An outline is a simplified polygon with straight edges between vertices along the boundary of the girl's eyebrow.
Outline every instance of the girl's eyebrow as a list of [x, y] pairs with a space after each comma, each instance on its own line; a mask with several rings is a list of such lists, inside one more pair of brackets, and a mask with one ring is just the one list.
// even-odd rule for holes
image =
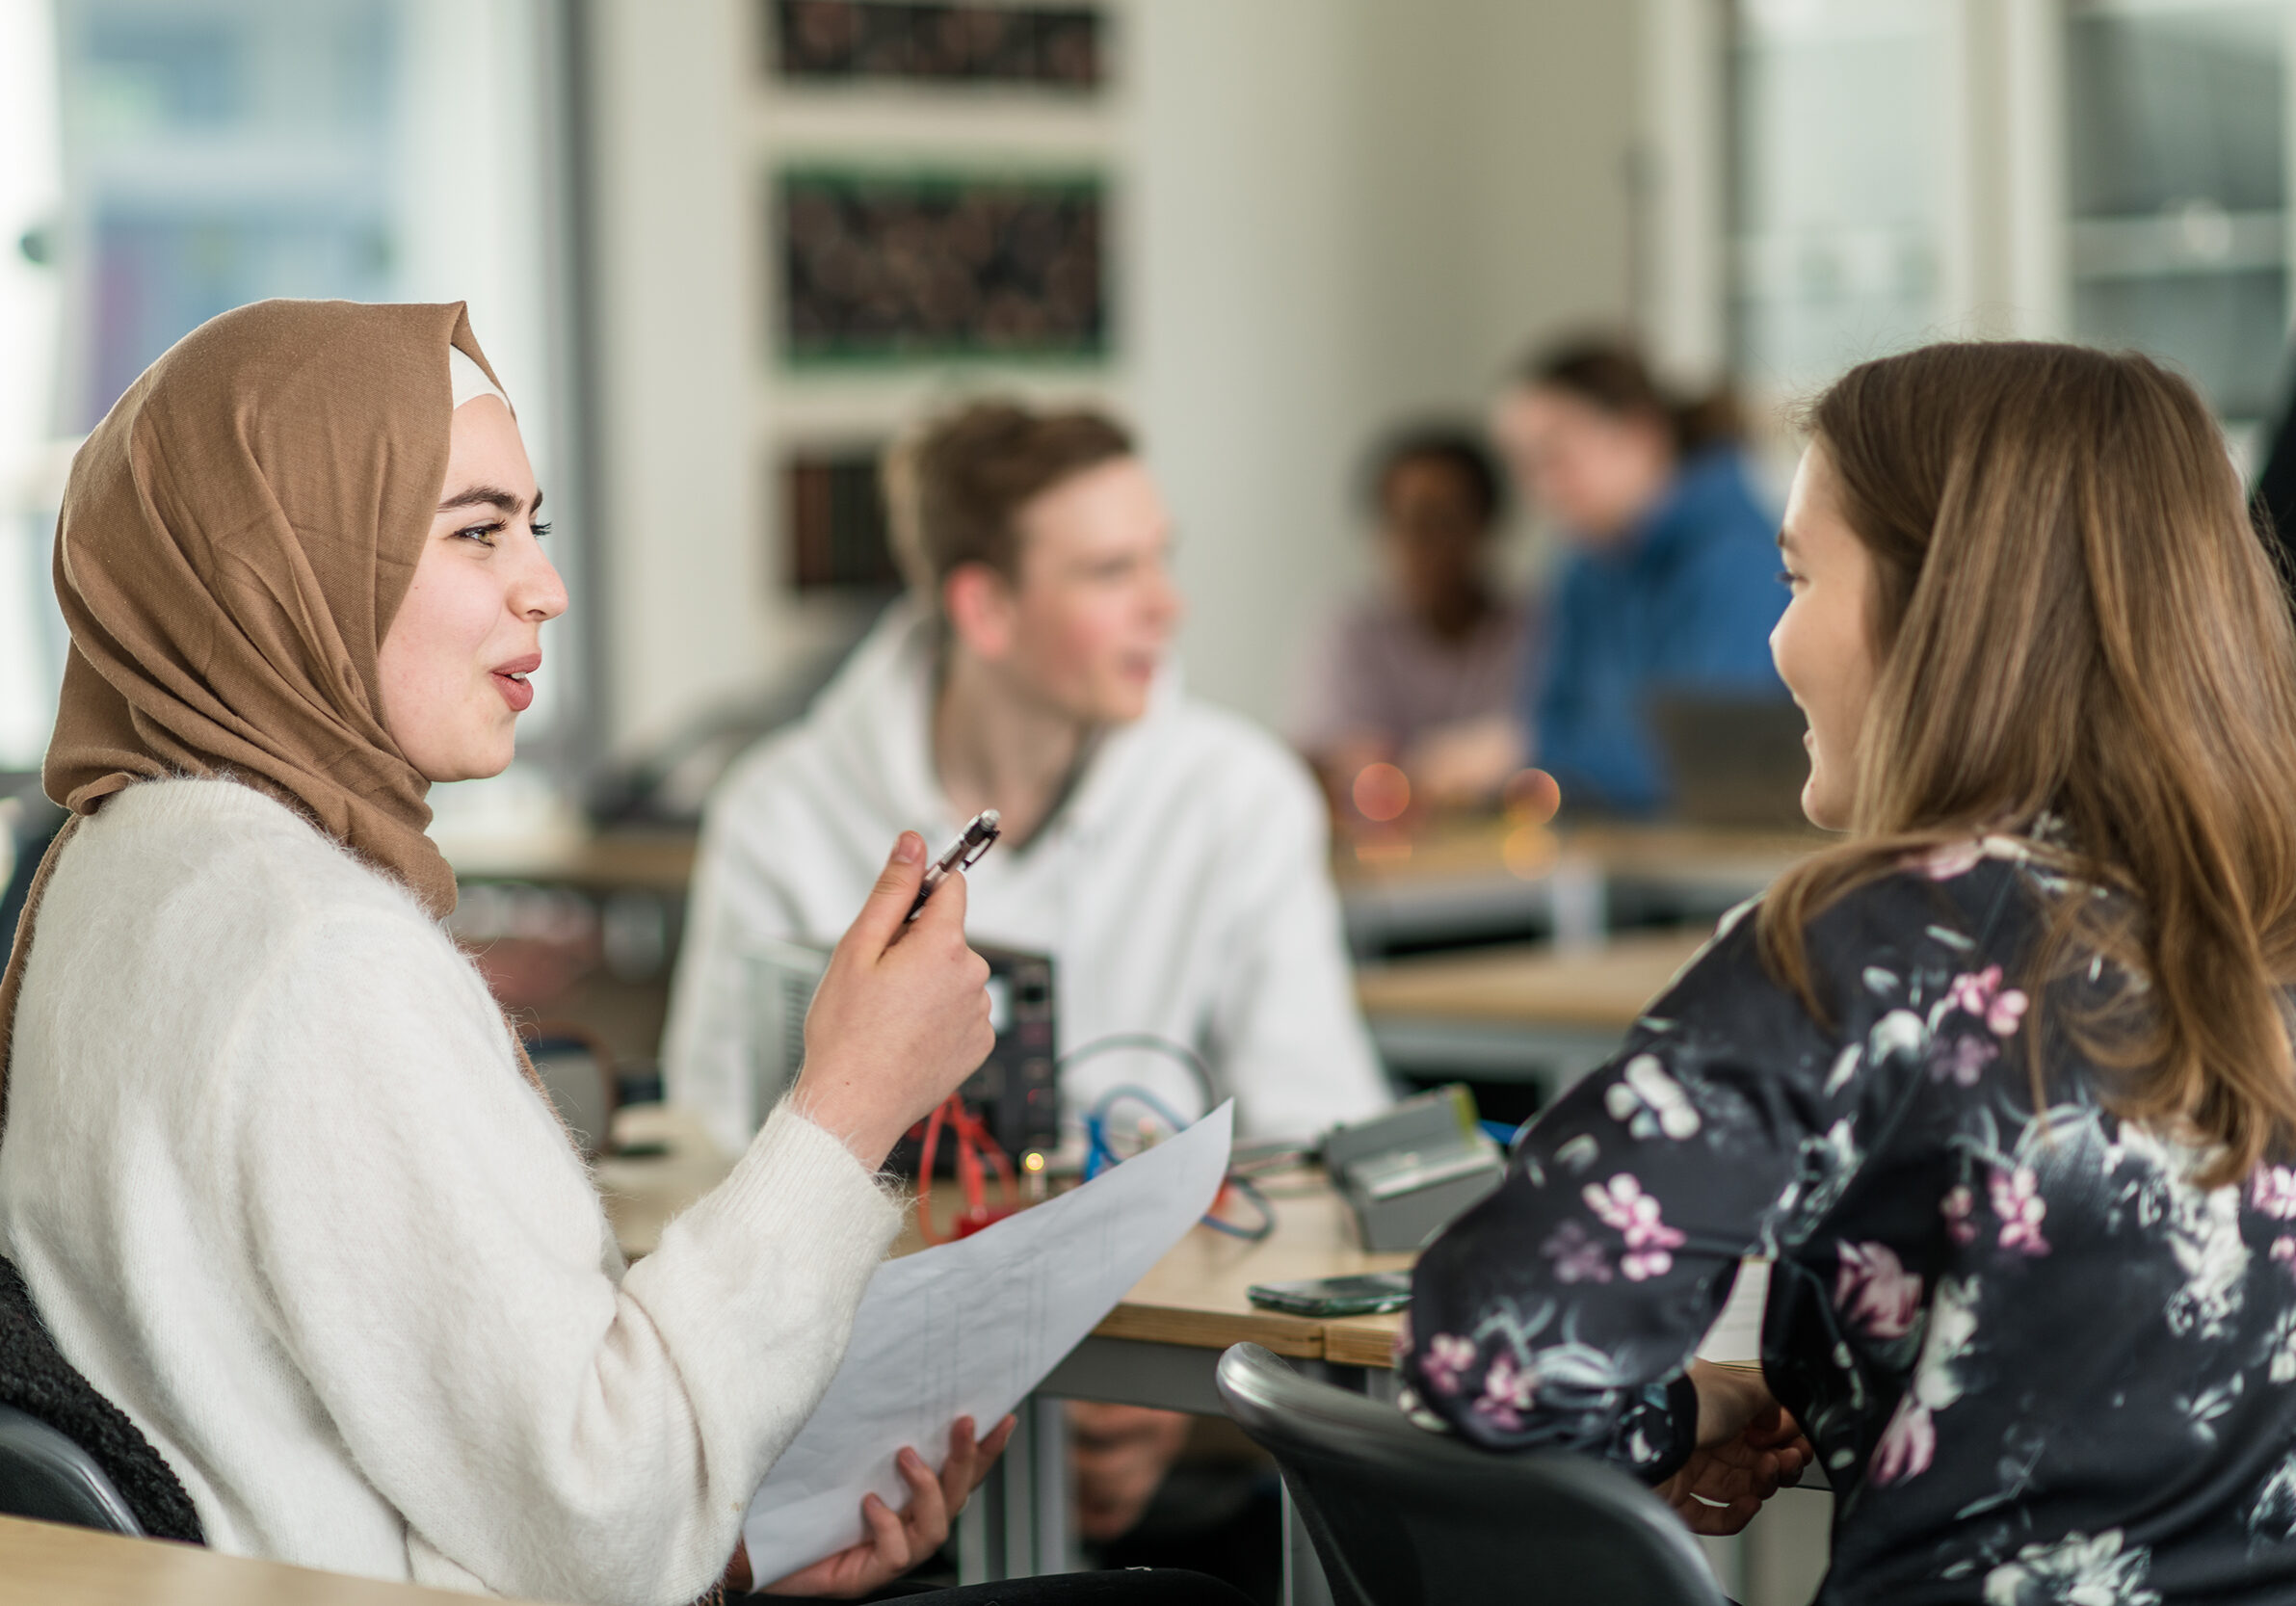
[[[472, 487], [442, 501], [436, 510], [442, 513], [461, 508], [490, 505], [506, 515], [515, 514], [525, 504], [524, 499], [501, 487], [481, 486]], [[534, 511], [539, 512], [543, 497], [538, 489], [533, 502]]]

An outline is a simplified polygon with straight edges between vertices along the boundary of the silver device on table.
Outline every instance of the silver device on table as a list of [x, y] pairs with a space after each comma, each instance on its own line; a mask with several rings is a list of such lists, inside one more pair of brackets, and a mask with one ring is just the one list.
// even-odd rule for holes
[[1380, 1251], [1417, 1250], [1460, 1214], [1499, 1186], [1506, 1161], [1497, 1144], [1481, 1129], [1471, 1093], [1455, 1084], [1420, 1094], [1369, 1120], [1333, 1128], [1321, 1149], [1328, 1173], [1354, 1212], [1363, 1249]]

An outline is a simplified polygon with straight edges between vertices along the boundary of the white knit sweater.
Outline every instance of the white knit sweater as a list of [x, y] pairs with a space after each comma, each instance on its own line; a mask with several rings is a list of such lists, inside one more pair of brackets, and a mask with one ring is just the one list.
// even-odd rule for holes
[[507, 1031], [477, 972], [409, 893], [257, 792], [225, 781], [180, 779], [133, 785], [80, 829], [48, 886], [20, 1002], [0, 1165], [0, 1235], [66, 1356], [151, 1439], [186, 1486], [215, 1547], [382, 1578], [570, 1600], [690, 1600], [723, 1570], [747, 1500], [820, 1398], [840, 1359], [863, 1287], [898, 1227], [899, 1212], [836, 1139], [784, 1109], [773, 1116], [726, 1183], [669, 1228], [655, 1253], [625, 1273], [591, 1181], [546, 1107], [516, 1071]]

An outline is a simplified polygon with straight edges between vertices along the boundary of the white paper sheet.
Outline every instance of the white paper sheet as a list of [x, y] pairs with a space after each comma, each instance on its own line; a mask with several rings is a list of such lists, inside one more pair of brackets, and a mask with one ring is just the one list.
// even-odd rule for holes
[[965, 1239], [888, 1262], [878, 1270], [858, 1312], [852, 1344], [821, 1404], [752, 1499], [743, 1528], [754, 1578], [771, 1581], [862, 1540], [862, 1496], [872, 1489], [899, 1511], [909, 1500], [893, 1457], [911, 1445], [936, 1467], [945, 1459], [948, 1428], [959, 1415], [971, 1415], [983, 1434], [1017, 1405], [1212, 1205], [1228, 1163], [1233, 1105], [1226, 1103], [1188, 1129], [1072, 1191]]

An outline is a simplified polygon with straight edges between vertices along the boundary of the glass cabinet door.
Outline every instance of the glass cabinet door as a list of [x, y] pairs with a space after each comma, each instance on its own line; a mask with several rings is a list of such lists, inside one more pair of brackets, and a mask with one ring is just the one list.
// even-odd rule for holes
[[1936, 331], [1940, 306], [1945, 120], [1946, 7], [1938, 0], [1740, 0], [1733, 9], [1729, 67], [1730, 113], [1730, 344], [1737, 375], [1765, 390], [1794, 390], [1824, 381], [1855, 362], [1914, 342]]
[[2255, 421], [2269, 413], [2283, 382], [2288, 317], [2285, 82], [2290, 6], [2281, 0], [2074, 0], [2065, 9], [2064, 46], [2072, 335], [2089, 343], [2138, 348], [2174, 363], [2195, 380], [2230, 424]]
[[69, 430], [87, 431], [146, 365], [194, 326], [230, 307], [268, 296], [386, 300], [392, 285], [393, 101], [398, 72], [398, 8], [388, 0], [208, 0], [155, 6], [147, 0], [64, 0], [58, 11], [67, 195], [80, 298], [66, 379]]

